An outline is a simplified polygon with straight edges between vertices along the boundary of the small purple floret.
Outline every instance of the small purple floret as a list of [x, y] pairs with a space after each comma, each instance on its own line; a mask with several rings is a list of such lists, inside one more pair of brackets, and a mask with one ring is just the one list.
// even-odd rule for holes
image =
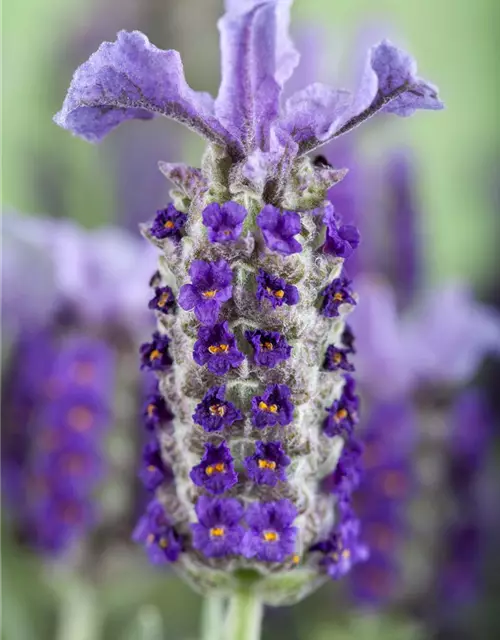
[[288, 500], [282, 500], [274, 502], [253, 503], [248, 507], [245, 516], [249, 529], [245, 535], [242, 547], [243, 555], [249, 558], [254, 557], [265, 562], [281, 562], [294, 553], [297, 528], [291, 526], [297, 515], [296, 507]]
[[352, 437], [344, 444], [341, 454], [334, 471], [326, 478], [323, 489], [341, 498], [348, 498], [360, 484], [362, 471], [361, 464], [362, 447], [360, 442], [356, 439]]
[[294, 406], [290, 399], [291, 393], [288, 385], [274, 384], [267, 387], [263, 395], [252, 398], [251, 406], [252, 414], [252, 424], [259, 428], [263, 428], [267, 426], [274, 426], [278, 424], [282, 426], [286, 426], [292, 422]]
[[209, 443], [205, 443], [205, 451], [200, 463], [191, 469], [190, 476], [191, 480], [198, 486], [203, 487], [208, 491], [214, 494], [220, 494], [225, 492], [237, 483], [238, 477], [234, 469], [232, 456], [229, 448], [224, 441], [217, 445]]
[[237, 499], [225, 499], [211, 498], [207, 496], [201, 496], [196, 503], [195, 509], [199, 522], [191, 525], [193, 536], [193, 546], [207, 557], [221, 557], [233, 554], [240, 554], [241, 547], [244, 531], [239, 523], [243, 515], [243, 507]]
[[172, 420], [173, 416], [164, 399], [159, 393], [154, 393], [149, 396], [145, 404], [143, 412], [144, 424], [147, 430], [152, 431], [157, 427]]
[[333, 531], [328, 539], [319, 542], [311, 547], [310, 551], [320, 551], [323, 555], [320, 564], [332, 579], [337, 580], [343, 577], [351, 570], [354, 565], [367, 559], [369, 554], [366, 546], [359, 541], [360, 521], [351, 514], [342, 520], [337, 530]]
[[231, 426], [235, 421], [243, 419], [243, 413], [230, 402], [225, 400], [225, 385], [211, 387], [205, 395], [201, 402], [196, 407], [195, 412], [192, 417], [195, 423], [203, 427], [205, 431], [210, 432], [219, 431], [226, 427]]
[[169, 204], [166, 209], [159, 210], [156, 212], [156, 216], [150, 229], [151, 234], [158, 239], [170, 238], [176, 240], [180, 240], [180, 231], [187, 221], [187, 215], [178, 211], [173, 204]]
[[213, 243], [224, 243], [234, 241], [238, 239], [243, 229], [243, 223], [247, 215], [246, 209], [241, 205], [233, 201], [229, 201], [221, 205], [215, 202], [208, 205], [203, 211], [202, 216], [203, 224], [207, 227], [209, 240]]
[[235, 337], [228, 329], [228, 322], [216, 324], [212, 327], [204, 326], [200, 327], [198, 331], [198, 339], [194, 345], [193, 356], [195, 362], [201, 366], [207, 364], [208, 369], [213, 373], [217, 375], [223, 375], [227, 373], [231, 367], [235, 368], [241, 365], [244, 360], [244, 356], [237, 348]]
[[351, 282], [348, 278], [340, 277], [332, 281], [321, 293], [324, 297], [321, 309], [322, 316], [323, 315], [330, 318], [339, 316], [339, 309], [340, 305], [345, 304], [356, 305], [357, 303], [352, 294]]
[[358, 229], [352, 225], [340, 225], [338, 216], [335, 213], [333, 203], [329, 202], [325, 207], [323, 222], [326, 226], [326, 236], [323, 251], [329, 254], [346, 259], [350, 257], [359, 244], [360, 240], [360, 235]]
[[152, 337], [152, 342], [143, 344], [140, 348], [141, 360], [141, 369], [148, 369], [158, 371], [164, 370], [171, 366], [173, 361], [169, 353], [169, 345], [170, 341], [168, 336], [155, 332]]
[[300, 233], [301, 229], [301, 222], [300, 217], [296, 212], [286, 211], [281, 212], [280, 209], [268, 204], [261, 211], [257, 217], [256, 221], [262, 232], [266, 244], [269, 249], [285, 255], [290, 255], [302, 251], [302, 246], [293, 236]]
[[284, 336], [278, 332], [258, 330], [245, 331], [245, 337], [253, 347], [254, 351], [254, 363], [258, 365], [273, 368], [281, 361], [289, 359], [291, 354], [291, 347], [287, 342]]
[[335, 371], [342, 370], [350, 372], [354, 371], [355, 367], [348, 361], [348, 354], [351, 352], [347, 349], [339, 348], [330, 344], [325, 355], [324, 368], [329, 371]]
[[233, 274], [229, 265], [224, 259], [216, 262], [207, 262], [199, 260], [194, 260], [191, 265], [189, 271], [193, 283], [183, 285], [180, 290], [178, 302], [181, 307], [186, 310], [194, 309], [195, 315], [201, 323], [212, 325], [217, 321], [222, 303], [230, 299], [232, 295], [232, 288], [231, 283]]
[[144, 516], [142, 516], [137, 524], [133, 533], [132, 538], [135, 542], [145, 545], [150, 560], [153, 564], [158, 565], [176, 561], [182, 549], [182, 545], [179, 537], [172, 526], [161, 503], [154, 498], [148, 505]]
[[299, 300], [299, 295], [297, 287], [286, 283], [283, 279], [268, 273], [260, 268], [256, 277], [257, 285], [257, 291], [256, 293], [257, 299], [261, 301], [265, 299], [269, 300], [273, 308], [286, 304], [291, 306], [297, 304]]
[[172, 289], [167, 286], [162, 287], [156, 287], [154, 297], [149, 301], [148, 306], [149, 309], [156, 310], [166, 314], [173, 311], [175, 308], [175, 298]]
[[142, 456], [142, 463], [139, 476], [145, 487], [149, 491], [153, 491], [168, 477], [170, 477], [170, 472], [165, 467], [161, 455], [161, 449], [158, 440], [154, 438], [144, 446]]
[[249, 478], [256, 483], [275, 487], [278, 481], [286, 482], [286, 475], [285, 468], [290, 464], [291, 460], [285, 453], [281, 441], [268, 442], [256, 441], [255, 452], [252, 456], [245, 458], [245, 465]]
[[349, 352], [354, 354], [356, 353], [355, 344], [355, 337], [353, 332], [351, 328], [348, 324], [345, 324], [343, 332], [341, 336], [341, 342], [345, 349]]
[[341, 397], [333, 402], [331, 406], [327, 409], [328, 415], [325, 419], [323, 427], [325, 435], [332, 437], [340, 435], [351, 437], [354, 427], [358, 422], [359, 399], [355, 392], [355, 381], [350, 375], [345, 375], [346, 380]]

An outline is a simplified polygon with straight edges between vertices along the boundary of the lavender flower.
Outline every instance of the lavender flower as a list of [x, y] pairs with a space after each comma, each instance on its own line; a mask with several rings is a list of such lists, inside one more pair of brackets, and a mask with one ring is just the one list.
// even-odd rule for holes
[[237, 475], [234, 469], [232, 456], [229, 448], [223, 441], [218, 445], [214, 445], [209, 443], [205, 443], [205, 451], [200, 463], [193, 468], [190, 473], [191, 480], [198, 486], [203, 487], [212, 494], [220, 494], [225, 492], [231, 488], [237, 481]]
[[329, 202], [324, 212], [323, 222], [326, 226], [326, 238], [323, 247], [324, 251], [338, 257], [348, 259], [359, 245], [360, 239], [360, 235], [358, 229], [352, 225], [339, 225], [338, 217], [335, 214], [333, 205]]
[[340, 305], [344, 304], [357, 305], [356, 300], [353, 296], [351, 287], [352, 283], [349, 279], [342, 277], [334, 280], [326, 287], [322, 293], [323, 297], [323, 301], [321, 309], [322, 314], [327, 317], [338, 317], [340, 314], [339, 309]]
[[341, 396], [338, 400], [334, 400], [331, 406], [327, 409], [328, 415], [324, 422], [323, 428], [326, 435], [330, 437], [345, 434], [349, 437], [352, 435], [354, 427], [358, 422], [359, 400], [358, 396], [354, 393], [355, 383], [351, 376], [346, 375], [344, 388]]
[[149, 301], [148, 308], [158, 311], [162, 313], [168, 313], [172, 312], [175, 308], [175, 300], [173, 292], [171, 288], [167, 286], [161, 287], [156, 287], [154, 297]]
[[255, 453], [245, 459], [245, 466], [249, 477], [256, 483], [275, 487], [278, 481], [286, 482], [286, 476], [285, 468], [290, 464], [291, 460], [286, 454], [280, 441], [272, 442], [267, 442], [257, 441], [255, 444]]
[[209, 241], [223, 243], [236, 241], [239, 237], [243, 228], [243, 223], [247, 215], [246, 209], [236, 202], [229, 201], [221, 205], [215, 202], [210, 204], [203, 210], [202, 215], [203, 224], [207, 227]]
[[366, 545], [360, 542], [359, 537], [360, 522], [353, 517], [348, 517], [340, 526], [338, 532], [334, 533], [326, 540], [318, 543], [310, 550], [322, 552], [322, 557], [320, 562], [332, 579], [337, 580], [346, 575], [354, 565], [367, 559], [369, 554]]
[[277, 252], [283, 255], [288, 255], [302, 251], [302, 246], [293, 236], [300, 233], [301, 229], [301, 225], [300, 216], [296, 213], [289, 211], [280, 212], [280, 210], [271, 205], [266, 205], [258, 215], [256, 221], [262, 232], [266, 244], [269, 249]]
[[244, 530], [239, 524], [243, 514], [243, 508], [239, 501], [234, 499], [219, 499], [202, 496], [198, 499], [195, 507], [199, 522], [191, 525], [193, 533], [193, 546], [209, 558], [226, 556], [240, 553]]
[[279, 333], [272, 331], [254, 330], [245, 332], [245, 337], [252, 346], [254, 350], [253, 359], [256, 365], [272, 368], [282, 361], [290, 358], [292, 348], [287, 342], [285, 337]]
[[198, 365], [202, 366], [207, 363], [208, 369], [217, 375], [224, 375], [232, 368], [238, 367], [242, 364], [244, 357], [237, 347], [235, 337], [228, 330], [228, 322], [220, 324], [216, 324], [212, 327], [201, 326], [198, 331], [198, 339], [195, 343], [193, 349], [193, 358]]
[[168, 336], [155, 332], [152, 337], [152, 342], [143, 344], [140, 349], [141, 357], [141, 369], [147, 369], [157, 371], [165, 370], [171, 366], [172, 360], [169, 351], [169, 345], [170, 341]]
[[197, 259], [191, 265], [189, 271], [193, 284], [186, 284], [181, 287], [179, 294], [179, 305], [186, 310], [194, 309], [196, 317], [204, 324], [214, 324], [217, 320], [222, 303], [230, 299], [232, 295], [232, 272], [228, 264], [224, 259], [212, 264]]
[[349, 360], [348, 356], [351, 350], [337, 347], [334, 345], [329, 345], [326, 352], [323, 367], [329, 371], [335, 371], [342, 370], [350, 372], [354, 371], [355, 367]]
[[252, 418], [252, 424], [259, 428], [263, 428], [267, 426], [274, 426], [278, 424], [282, 426], [286, 426], [292, 422], [294, 406], [290, 399], [291, 395], [289, 387], [285, 385], [270, 385], [266, 389], [262, 396], [257, 396], [253, 397], [251, 402]]
[[149, 491], [153, 491], [162, 484], [167, 477], [168, 472], [163, 462], [161, 455], [161, 449], [158, 441], [155, 437], [145, 445], [143, 449], [142, 463], [143, 463], [139, 476], [145, 487]]
[[205, 395], [200, 403], [196, 407], [193, 417], [194, 422], [200, 425], [208, 432], [219, 431], [226, 427], [230, 426], [235, 422], [243, 419], [243, 415], [239, 409], [233, 404], [225, 400], [225, 385], [210, 388]]
[[[176, 485], [169, 494], [176, 525], [186, 532], [185, 552], [179, 557], [179, 569], [186, 570], [203, 590], [212, 591], [214, 575], [238, 581], [239, 569], [253, 568], [267, 599], [277, 603], [304, 596], [318, 581], [318, 562], [310, 549], [334, 522], [335, 496], [318, 490], [319, 479], [315, 469], [333, 472], [340, 451], [336, 440], [323, 437], [324, 405], [340, 398], [339, 376], [327, 374], [329, 369], [353, 369], [346, 356], [351, 347], [338, 342], [349, 305], [340, 305], [334, 322], [315, 307], [321, 291], [359, 241], [355, 230], [329, 217], [328, 189], [346, 173], [315, 166], [306, 153], [347, 132], [380, 110], [406, 116], [421, 108], [442, 109], [434, 87], [417, 76], [414, 60], [386, 41], [370, 49], [357, 93], [351, 95], [316, 83], [281, 101], [282, 88], [299, 60], [287, 32], [290, 0], [227, 0], [225, 16], [221, 20], [222, 80], [218, 98], [193, 91], [186, 82], [178, 52], [157, 50], [143, 34], [120, 32], [115, 43], [105, 43], [76, 73], [56, 122], [87, 140], [98, 141], [123, 121], [164, 116], [179, 120], [209, 140], [202, 171], [190, 167], [173, 178], [186, 195], [173, 204], [187, 213], [189, 220], [175, 243], [157, 243], [151, 224], [142, 230], [163, 251], [161, 269], [180, 292], [179, 304], [209, 326], [199, 326], [196, 318], [182, 313], [169, 318], [176, 366], [158, 371], [161, 391], [172, 404], [174, 437], [168, 455], [176, 460]], [[207, 456], [232, 451], [236, 468], [243, 464], [253, 427], [278, 426], [290, 425], [281, 444], [284, 455], [291, 459], [286, 482], [256, 487], [252, 477], [244, 478], [230, 489], [239, 498], [209, 498], [187, 485], [190, 467], [203, 442]], [[215, 448], [207, 432], [227, 425], [205, 421], [213, 405], [218, 416], [223, 408], [205, 401], [215, 375], [224, 377], [224, 385], [245, 422], [223, 432], [227, 441]], [[223, 216], [229, 193], [234, 203], [249, 209], [244, 228], [249, 232], [238, 242], [207, 242], [203, 222], [209, 228], [210, 240], [227, 231], [238, 234], [238, 223]], [[226, 263], [234, 279], [205, 283], [190, 271], [192, 285], [185, 285], [188, 269], [196, 260], [208, 265]], [[364, 555], [343, 513], [342, 534], [355, 562]], [[305, 552], [293, 588], [284, 586], [293, 563], [296, 538]], [[298, 291], [256, 283], [261, 271], [281, 277]], [[348, 568], [344, 553], [342, 566], [334, 570], [331, 562], [319, 567], [336, 577]], [[276, 304], [259, 305], [263, 285]], [[193, 410], [205, 431], [190, 428]], [[278, 459], [262, 458], [270, 463], [286, 465], [280, 451], [274, 452]], [[272, 577], [258, 565], [263, 562], [274, 562]], [[206, 305], [203, 293], [213, 292], [214, 304]], [[151, 349], [143, 348], [143, 358], [151, 364]], [[224, 323], [218, 318], [224, 301]], [[328, 251], [321, 250], [326, 232]], [[277, 304], [286, 295], [290, 304]], [[322, 369], [327, 349], [327, 371]], [[252, 348], [253, 358], [244, 356]]]
[[288, 284], [282, 279], [266, 272], [260, 268], [256, 277], [257, 285], [257, 290], [256, 295], [259, 300], [269, 300], [273, 308], [286, 304], [291, 306], [297, 304], [299, 300], [299, 296], [297, 288], [293, 285]]
[[149, 395], [146, 401], [143, 412], [144, 424], [147, 430], [152, 431], [164, 424], [171, 422], [173, 415], [167, 405], [164, 398], [157, 392], [153, 394]]
[[180, 238], [180, 231], [184, 226], [187, 219], [187, 215], [178, 211], [172, 204], [169, 204], [166, 209], [156, 211], [156, 216], [151, 227], [151, 235], [159, 239], [170, 238], [178, 241]]
[[141, 517], [135, 528], [132, 536], [134, 541], [142, 544], [146, 547], [149, 558], [152, 563], [156, 565], [160, 565], [176, 561], [182, 549], [182, 544], [176, 532], [172, 527], [166, 514], [163, 506], [158, 500], [154, 499], [148, 504], [145, 515]]

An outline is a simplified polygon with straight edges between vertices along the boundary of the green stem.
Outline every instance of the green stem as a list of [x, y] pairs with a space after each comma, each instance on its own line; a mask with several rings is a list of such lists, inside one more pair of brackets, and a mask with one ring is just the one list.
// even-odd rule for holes
[[99, 608], [97, 595], [92, 586], [81, 581], [74, 579], [64, 582], [64, 590], [62, 595], [57, 634], [57, 640], [96, 640], [100, 637], [101, 625], [101, 618]]
[[244, 589], [240, 589], [229, 599], [229, 606], [224, 631], [224, 640], [259, 640], [261, 632], [261, 625], [263, 613], [263, 607], [261, 602], [256, 596], [254, 590]]
[[203, 602], [201, 621], [201, 640], [220, 640], [224, 617], [225, 602], [223, 598], [219, 596], [208, 596]]

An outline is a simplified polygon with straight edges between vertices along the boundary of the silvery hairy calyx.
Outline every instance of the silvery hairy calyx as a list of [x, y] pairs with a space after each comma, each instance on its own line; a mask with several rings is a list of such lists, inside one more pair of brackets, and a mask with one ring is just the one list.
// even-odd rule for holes
[[[209, 141], [200, 169], [161, 161], [160, 170], [175, 184], [171, 203], [142, 228], [144, 235], [160, 249], [159, 268], [152, 280], [151, 308], [158, 317], [157, 331], [141, 349], [141, 367], [157, 372], [158, 391], [151, 396], [145, 412], [151, 443], [144, 453], [143, 472], [151, 474], [152, 499], [133, 534], [155, 564], [170, 563], [203, 594], [230, 598], [224, 632], [230, 639], [259, 637], [259, 603], [286, 604], [299, 600], [328, 578], [338, 579], [368, 555], [350, 497], [359, 480], [360, 446], [354, 436], [359, 407], [351, 358], [355, 348], [353, 335], [344, 318], [359, 302], [343, 266], [360, 242], [358, 230], [338, 216], [325, 193], [346, 174], [307, 155], [381, 111], [407, 117], [419, 109], [442, 109], [434, 87], [417, 76], [415, 60], [386, 40], [370, 49], [355, 93], [314, 83], [281, 101], [283, 87], [299, 60], [288, 34], [290, 0], [226, 0], [226, 14], [220, 20], [222, 80], [217, 98], [192, 90], [186, 82], [178, 52], [158, 50], [141, 32], [121, 32], [114, 43], [105, 43], [76, 72], [56, 122], [86, 140], [97, 142], [124, 120], [162, 115], [181, 121]], [[340, 468], [336, 465], [344, 446], [348, 452]], [[213, 637], [221, 637], [221, 621]]]

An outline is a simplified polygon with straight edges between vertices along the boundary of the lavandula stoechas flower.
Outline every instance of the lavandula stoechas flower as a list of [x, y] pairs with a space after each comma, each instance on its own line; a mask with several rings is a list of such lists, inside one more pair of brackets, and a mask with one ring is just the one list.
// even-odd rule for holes
[[[315, 167], [306, 154], [347, 132], [380, 110], [406, 117], [419, 108], [442, 109], [434, 87], [417, 77], [414, 59], [385, 41], [371, 49], [356, 95], [314, 84], [292, 95], [280, 110], [280, 91], [299, 60], [287, 33], [290, 0], [228, 0], [221, 22], [222, 80], [218, 98], [193, 91], [186, 83], [178, 52], [157, 50], [143, 34], [120, 32], [115, 43], [106, 43], [77, 70], [56, 123], [90, 141], [98, 141], [123, 121], [164, 115], [187, 124], [210, 142], [200, 170], [175, 164], [161, 166], [182, 194], [172, 205], [188, 218], [174, 237], [160, 237], [154, 222], [143, 231], [163, 253], [159, 267], [163, 282], [180, 294], [177, 315], [157, 313], [159, 334], [168, 335], [172, 366], [156, 369], [160, 389], [174, 413], [173, 430], [158, 429], [164, 461], [172, 467], [177, 483], [164, 483], [155, 491], [183, 545], [177, 563], [204, 591], [233, 583], [239, 569], [252, 569], [263, 600], [279, 602], [304, 595], [320, 581], [325, 565], [318, 544], [322, 538], [344, 534], [352, 551], [352, 563], [365, 555], [357, 537], [357, 526], [346, 496], [339, 507], [340, 529], [333, 532], [335, 496], [321, 489], [321, 480], [334, 469], [344, 439], [323, 432], [325, 409], [341, 398], [346, 379], [336, 367], [324, 367], [326, 350], [338, 349], [341, 363], [353, 344], [343, 344], [345, 314], [352, 308], [352, 301], [325, 315], [320, 310], [325, 288], [341, 276], [343, 262], [359, 243], [358, 233], [331, 215], [326, 193], [346, 172]], [[263, 483], [248, 460], [257, 452], [266, 470], [286, 466], [286, 476], [279, 471], [276, 483]], [[263, 304], [262, 271], [269, 275], [265, 294], [287, 299], [284, 304]], [[223, 396], [212, 405], [204, 401], [213, 386], [224, 386]], [[227, 265], [233, 279], [208, 272], [215, 265]], [[241, 415], [224, 425], [226, 401]], [[289, 571], [298, 571], [294, 588], [284, 587]], [[207, 422], [207, 412], [221, 418], [221, 423]], [[245, 209], [247, 215], [232, 211], [231, 202]], [[277, 444], [273, 450], [257, 445], [271, 443]]]

